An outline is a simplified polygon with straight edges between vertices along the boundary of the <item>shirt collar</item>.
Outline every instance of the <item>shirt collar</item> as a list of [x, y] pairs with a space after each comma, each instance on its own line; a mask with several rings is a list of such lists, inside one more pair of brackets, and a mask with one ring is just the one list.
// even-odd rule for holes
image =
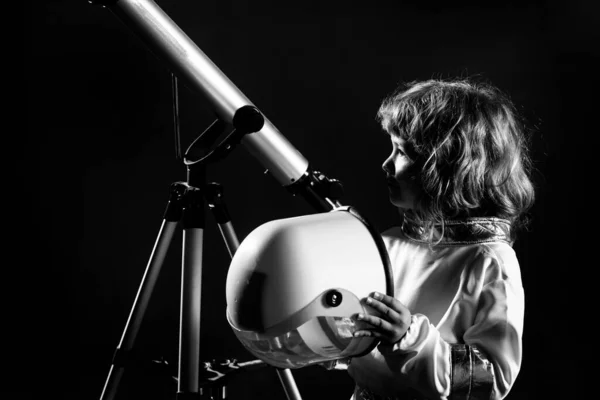
[[405, 213], [401, 227], [404, 234], [411, 240], [427, 244], [436, 245], [462, 245], [495, 242], [504, 242], [512, 246], [511, 233], [511, 225], [508, 220], [492, 217], [476, 217], [457, 220], [448, 220], [441, 224], [436, 224], [431, 228], [425, 226], [413, 218], [407, 213]]

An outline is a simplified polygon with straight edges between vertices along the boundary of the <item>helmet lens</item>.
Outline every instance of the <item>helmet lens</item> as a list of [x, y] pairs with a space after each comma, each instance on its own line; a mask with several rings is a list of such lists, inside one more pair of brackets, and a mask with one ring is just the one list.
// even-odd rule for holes
[[[356, 355], [369, 350], [375, 339], [366, 337], [354, 338], [353, 333], [364, 326], [364, 322], [356, 321], [352, 316], [359, 312], [365, 312], [357, 297], [343, 289], [345, 306], [339, 308], [339, 315], [335, 315], [336, 308], [324, 309], [321, 295], [292, 318], [263, 333], [239, 330], [232, 325], [233, 330], [240, 341], [250, 352], [270, 365], [281, 368], [299, 368], [315, 364]], [[319, 309], [321, 314], [331, 314], [314, 316]]]

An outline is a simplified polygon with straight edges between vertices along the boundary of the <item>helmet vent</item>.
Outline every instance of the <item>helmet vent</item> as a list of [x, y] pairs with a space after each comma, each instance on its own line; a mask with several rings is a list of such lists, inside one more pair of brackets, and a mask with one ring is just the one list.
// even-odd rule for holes
[[329, 290], [325, 295], [325, 305], [331, 307], [336, 307], [340, 305], [342, 301], [343, 296], [342, 295], [339, 291], [335, 290]]

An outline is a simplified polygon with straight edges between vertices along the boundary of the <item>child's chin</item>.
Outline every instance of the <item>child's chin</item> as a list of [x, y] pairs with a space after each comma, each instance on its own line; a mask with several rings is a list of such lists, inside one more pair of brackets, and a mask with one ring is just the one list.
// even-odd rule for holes
[[406, 209], [407, 207], [407, 206], [406, 202], [396, 196], [394, 196], [390, 194], [390, 200], [391, 204], [399, 208]]

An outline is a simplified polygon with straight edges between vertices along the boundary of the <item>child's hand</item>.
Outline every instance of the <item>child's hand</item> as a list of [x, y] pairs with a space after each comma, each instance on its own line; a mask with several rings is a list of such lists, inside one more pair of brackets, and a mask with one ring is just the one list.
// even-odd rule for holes
[[409, 327], [411, 320], [411, 314], [407, 307], [393, 297], [375, 292], [364, 300], [366, 304], [376, 310], [381, 315], [358, 314], [357, 320], [367, 322], [373, 329], [366, 329], [358, 330], [353, 333], [355, 337], [365, 336], [376, 337], [391, 344], [398, 342], [405, 334]]

